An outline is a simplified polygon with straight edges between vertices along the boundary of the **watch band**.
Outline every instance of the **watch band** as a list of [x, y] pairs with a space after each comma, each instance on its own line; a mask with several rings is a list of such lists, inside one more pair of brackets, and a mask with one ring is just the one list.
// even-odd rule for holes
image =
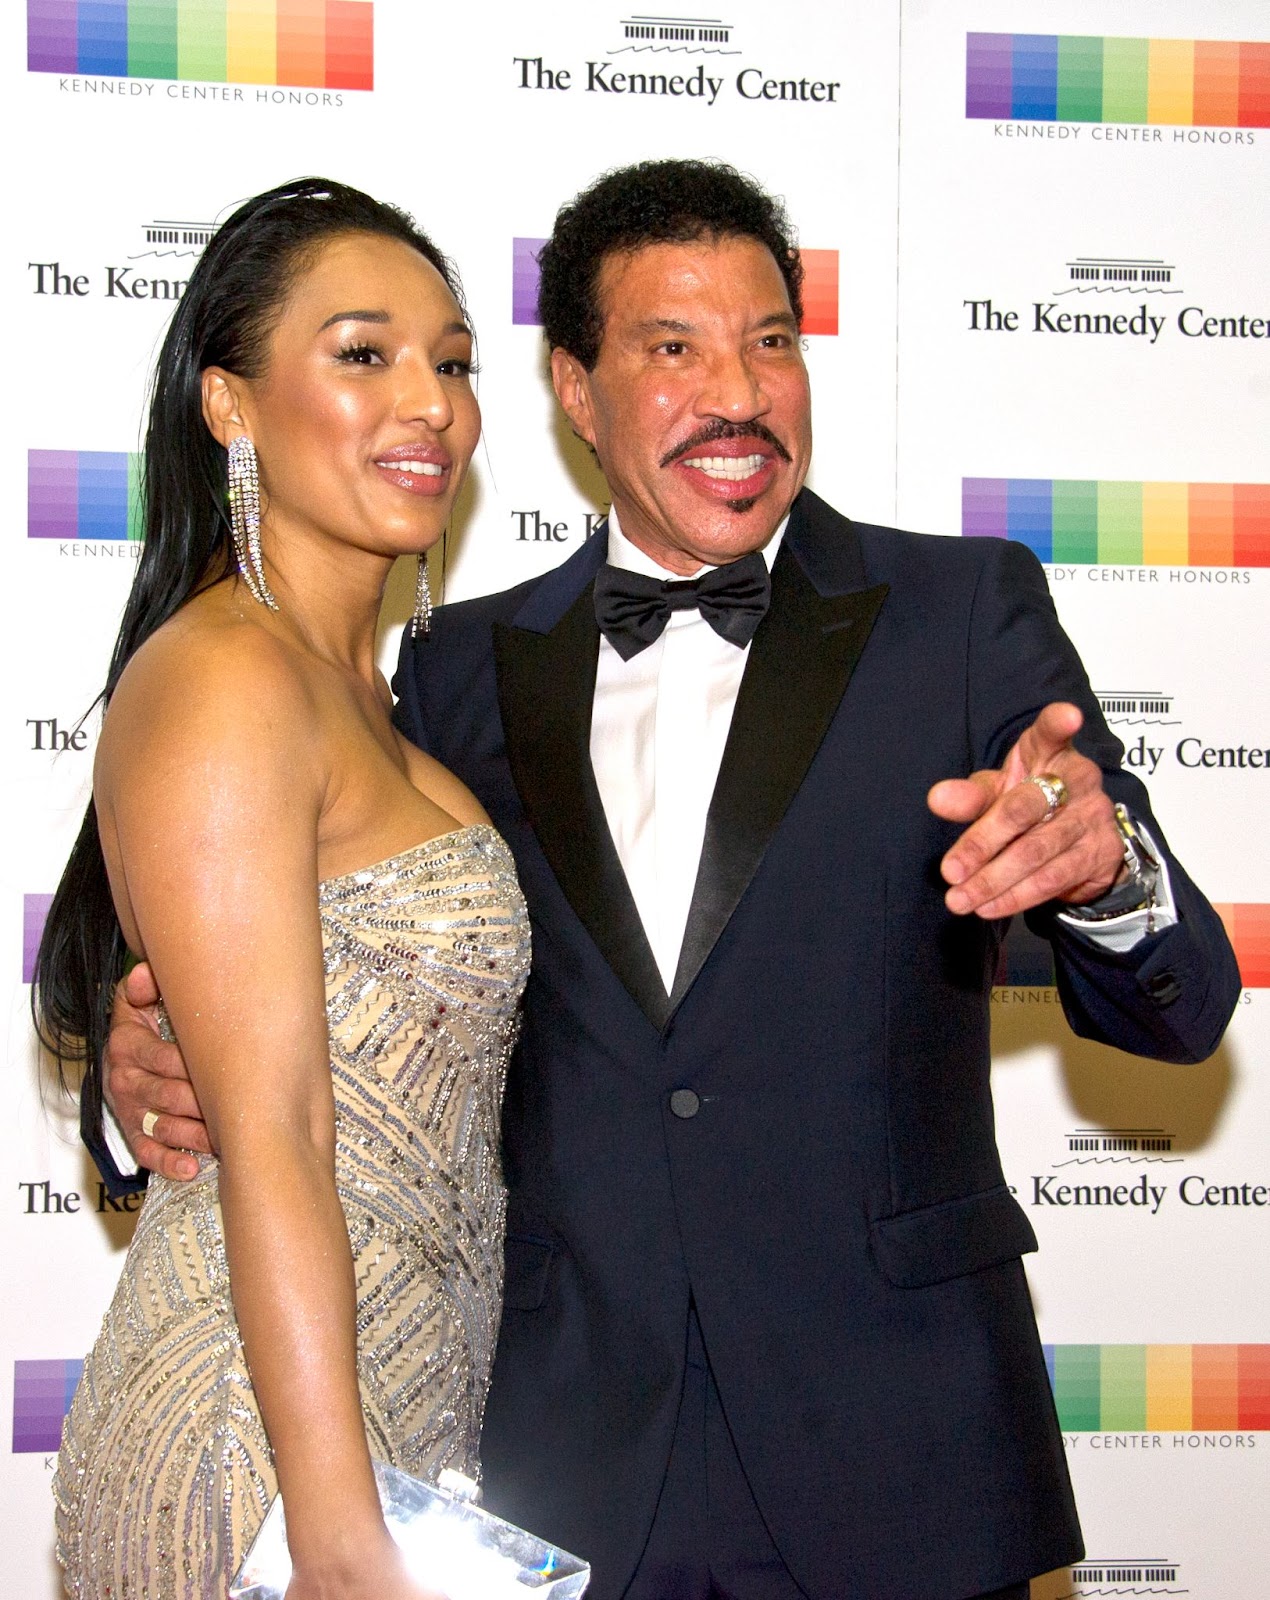
[[1118, 802], [1114, 808], [1114, 820], [1122, 842], [1124, 865], [1129, 876], [1095, 901], [1086, 905], [1070, 905], [1064, 908], [1064, 914], [1088, 922], [1103, 922], [1141, 909], [1147, 912], [1146, 934], [1154, 933], [1154, 912], [1161, 865], [1146, 843], [1126, 808]]

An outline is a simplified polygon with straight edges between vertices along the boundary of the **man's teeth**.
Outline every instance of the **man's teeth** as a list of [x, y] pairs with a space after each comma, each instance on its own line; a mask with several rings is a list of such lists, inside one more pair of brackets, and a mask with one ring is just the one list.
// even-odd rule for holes
[[441, 476], [444, 468], [439, 464], [409, 459], [399, 460], [377, 462], [379, 466], [392, 470], [437, 477]]
[[685, 465], [700, 470], [711, 478], [728, 481], [740, 481], [752, 476], [764, 465], [766, 457], [760, 453], [741, 457], [694, 457], [686, 460]]

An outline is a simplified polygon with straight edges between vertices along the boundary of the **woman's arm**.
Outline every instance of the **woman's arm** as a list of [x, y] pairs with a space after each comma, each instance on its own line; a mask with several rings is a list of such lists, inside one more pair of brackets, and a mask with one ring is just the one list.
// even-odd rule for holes
[[96, 777], [97, 804], [120, 913], [154, 970], [220, 1160], [219, 1184], [233, 1299], [253, 1383], [275, 1457], [295, 1569], [293, 1597], [417, 1595], [402, 1575], [380, 1512], [365, 1435], [356, 1373], [355, 1294], [350, 1246], [335, 1184], [335, 1131], [317, 895], [317, 837], [328, 781], [314, 710], [284, 649], [262, 635], [199, 648], [158, 641], [131, 665], [112, 703]]

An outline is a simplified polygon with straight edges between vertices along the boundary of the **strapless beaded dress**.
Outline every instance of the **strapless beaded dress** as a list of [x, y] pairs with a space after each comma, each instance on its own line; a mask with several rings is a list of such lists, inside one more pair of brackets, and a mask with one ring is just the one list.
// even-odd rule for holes
[[[500, 1314], [505, 1204], [499, 1157], [500, 1104], [530, 957], [529, 924], [509, 851], [496, 831], [482, 824], [449, 833], [359, 872], [324, 881], [319, 888], [337, 1138], [336, 1177], [355, 1262], [360, 1397], [372, 1456], [429, 1479], [446, 1465], [477, 1477], [480, 1424]], [[178, 1184], [152, 1177], [118, 1287], [67, 1416], [54, 1484], [59, 1558], [69, 1594], [83, 1600], [221, 1600], [276, 1491], [276, 1479], [232, 1307], [218, 1194], [218, 1163], [207, 1157], [196, 1180]]]

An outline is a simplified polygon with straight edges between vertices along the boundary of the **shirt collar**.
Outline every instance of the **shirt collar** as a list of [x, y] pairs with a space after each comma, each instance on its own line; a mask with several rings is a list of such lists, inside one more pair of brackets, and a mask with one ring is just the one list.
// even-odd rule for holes
[[[607, 515], [608, 533], [607, 560], [612, 567], [663, 580], [675, 578], [679, 575], [671, 573], [628, 539], [621, 531], [616, 505], [612, 505]], [[782, 541], [790, 518], [788, 512], [761, 551], [770, 572]], [[708, 565], [702, 567], [695, 577], [716, 569]]]

